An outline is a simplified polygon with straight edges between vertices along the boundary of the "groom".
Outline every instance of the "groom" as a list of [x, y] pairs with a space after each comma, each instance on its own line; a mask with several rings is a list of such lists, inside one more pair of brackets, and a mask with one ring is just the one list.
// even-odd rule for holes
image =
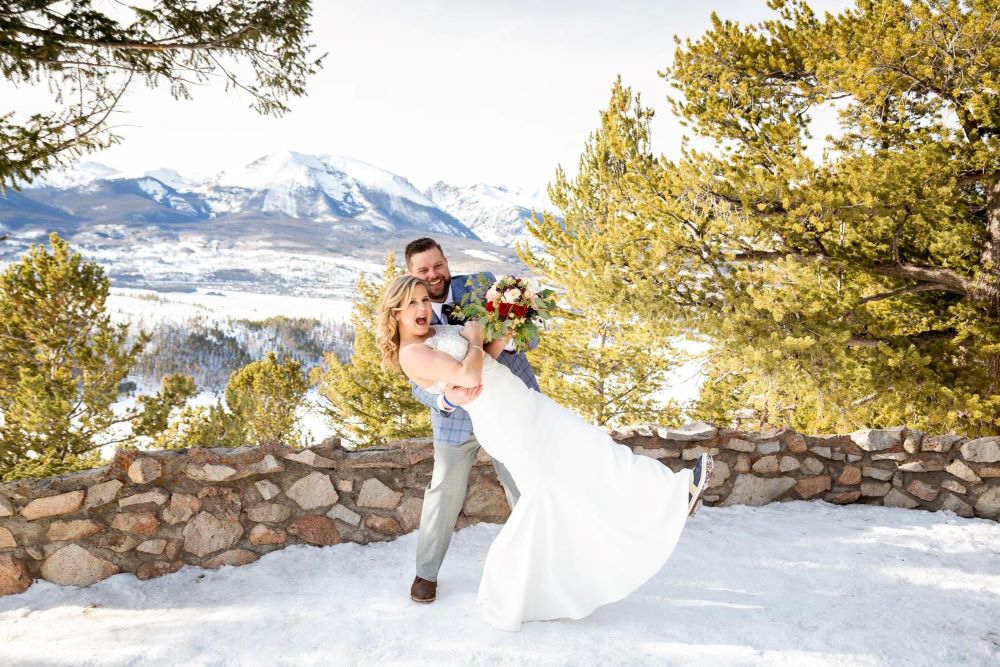
[[[415, 579], [411, 587], [411, 599], [421, 603], [432, 603], [436, 598], [437, 577], [465, 498], [470, 473], [480, 446], [472, 430], [472, 422], [467, 412], [460, 407], [476, 398], [483, 387], [469, 388], [451, 387], [442, 395], [433, 394], [411, 382], [413, 395], [431, 410], [433, 433], [434, 463], [431, 481], [425, 492], [419, 530]], [[432, 324], [453, 323], [447, 318], [452, 306], [458, 306], [469, 289], [466, 285], [469, 275], [451, 276], [447, 260], [439, 244], [429, 237], [411, 241], [404, 250], [408, 273], [428, 283], [433, 312]], [[512, 343], [496, 359], [506, 366], [530, 388], [540, 390], [533, 371], [524, 354], [513, 351]], [[494, 459], [493, 463], [512, 509], [518, 500], [519, 493], [509, 473], [501, 463]], [[496, 278], [487, 272], [485, 279], [492, 282]]]

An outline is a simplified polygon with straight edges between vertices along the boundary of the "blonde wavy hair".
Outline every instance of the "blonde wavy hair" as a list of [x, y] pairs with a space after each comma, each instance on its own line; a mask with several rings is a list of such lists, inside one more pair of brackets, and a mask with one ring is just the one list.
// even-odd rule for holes
[[427, 284], [424, 280], [408, 275], [403, 275], [396, 278], [385, 288], [376, 318], [376, 344], [382, 356], [382, 368], [402, 372], [399, 362], [399, 349], [400, 345], [399, 326], [395, 314], [410, 298], [415, 288], [419, 285], [428, 288]]

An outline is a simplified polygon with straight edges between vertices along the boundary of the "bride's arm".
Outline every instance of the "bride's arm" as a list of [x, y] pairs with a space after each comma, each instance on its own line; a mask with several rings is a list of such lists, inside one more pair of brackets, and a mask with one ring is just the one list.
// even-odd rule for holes
[[496, 360], [503, 351], [509, 339], [509, 337], [500, 337], [484, 345], [485, 352]]
[[457, 361], [447, 354], [434, 350], [424, 345], [408, 345], [400, 350], [399, 357], [400, 364], [405, 374], [409, 377], [435, 381], [442, 380], [448, 384], [464, 387], [476, 387], [482, 382], [483, 350], [481, 346], [470, 345], [469, 352], [461, 363]]

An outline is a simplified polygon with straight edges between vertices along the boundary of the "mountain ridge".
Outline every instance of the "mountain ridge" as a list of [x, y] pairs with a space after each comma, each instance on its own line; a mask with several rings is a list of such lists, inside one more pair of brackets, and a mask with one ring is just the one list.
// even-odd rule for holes
[[383, 231], [400, 232], [414, 228], [463, 238], [478, 239], [474, 232], [424, 196], [404, 178], [357, 160], [333, 156], [314, 156], [288, 151], [263, 156], [248, 164], [223, 171], [199, 183], [182, 177], [171, 170], [155, 170], [164, 180], [148, 174], [130, 175], [96, 163], [85, 163], [79, 171], [56, 172], [41, 180], [38, 187], [24, 187], [19, 198], [0, 198], [0, 221], [11, 221], [11, 209], [25, 213], [29, 201], [48, 206], [81, 219], [107, 224], [157, 223], [216, 220], [234, 214], [264, 218], [275, 217], [373, 227]]
[[[501, 246], [483, 241], [479, 234], [403, 177], [351, 158], [287, 152], [268, 155], [205, 179], [191, 179], [165, 167], [143, 174], [120, 172], [96, 163], [85, 163], [75, 173], [51, 173], [36, 183], [0, 197], [0, 231], [11, 237], [0, 248], [0, 262], [13, 260], [32, 243], [44, 243], [48, 232], [57, 232], [89, 259], [99, 260], [117, 286], [171, 291], [196, 287], [310, 295], [341, 295], [353, 292], [359, 276], [383, 265], [388, 251], [399, 257], [406, 242], [420, 236], [436, 236], [446, 249], [454, 270], [512, 271], [521, 265], [509, 244], [524, 227], [516, 218], [510, 239], [490, 237]], [[492, 188], [509, 198], [517, 196], [501, 188]]]

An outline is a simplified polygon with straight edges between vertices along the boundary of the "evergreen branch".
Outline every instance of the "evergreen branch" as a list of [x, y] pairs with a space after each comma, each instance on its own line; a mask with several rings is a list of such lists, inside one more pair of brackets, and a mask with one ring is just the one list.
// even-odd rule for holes
[[[133, 413], [116, 419], [101, 421], [101, 425], [87, 430], [82, 430], [77, 433], [73, 439], [68, 441], [70, 451], [78, 451], [73, 446], [82, 441], [91, 441], [93, 437], [102, 433], [114, 426], [134, 422], [141, 413]], [[102, 446], [109, 443], [99, 443], [81, 451], [88, 451], [91, 449]], [[131, 439], [131, 434], [120, 440], [114, 442], [121, 442]]]
[[989, 173], [984, 169], [976, 169], [976, 170], [964, 172], [956, 176], [956, 184], [960, 187], [967, 187], [981, 183], [990, 177], [994, 176], [994, 174]]
[[953, 288], [932, 283], [921, 284], [903, 287], [887, 292], [877, 294], [861, 298], [855, 305], [860, 306], [870, 302], [886, 299], [904, 294], [931, 291], [938, 291], [955, 292]]
[[876, 399], [880, 395], [879, 392], [873, 392], [852, 402], [850, 405], [853, 408], [857, 408], [862, 406]]
[[231, 42], [237, 42], [257, 28], [253, 25], [248, 25], [236, 31], [220, 37], [214, 40], [189, 42], [168, 40], [175, 40], [183, 36], [172, 36], [156, 41], [147, 41], [124, 39], [106, 39], [94, 40], [46, 29], [23, 26], [13, 28], [13, 32], [41, 38], [66, 45], [151, 52], [194, 51], [229, 49], [239, 49]]
[[[360, 396], [350, 396], [337, 392], [343, 400], [347, 401], [350, 411], [356, 415], [366, 418], [371, 423], [379, 423], [384, 419], [384, 415], [375, 415], [364, 409], [363, 409]], [[331, 405], [328, 406], [322, 405], [318, 406], [326, 415], [334, 419], [341, 419], [344, 417], [343, 412], [332, 400], [321, 394], [321, 398]], [[368, 391], [369, 387], [364, 387], [351, 378], [353, 384], [359, 389], [363, 391]]]
[[818, 263], [845, 269], [872, 273], [880, 276], [898, 278], [936, 284], [939, 289], [967, 296], [971, 295], [973, 289], [971, 281], [949, 268], [903, 263], [874, 264], [866, 266], [835, 258], [820, 253], [806, 254], [776, 250], [771, 251], [759, 250], [752, 250], [729, 256], [727, 260], [738, 263], [766, 262], [782, 259], [790, 259], [803, 264], [811, 264]]
[[646, 382], [649, 378], [660, 371], [660, 368], [653, 367], [644, 374], [632, 381], [632, 385], [626, 390], [616, 395], [613, 395], [607, 402], [609, 406], [618, 403], [629, 395], [636, 391], [642, 383]]
[[[97, 69], [116, 70], [126, 72], [134, 72], [138, 70], [133, 66], [128, 66], [111, 62], [102, 62], [79, 60], [65, 60], [44, 58], [37, 58], [31, 57], [33, 61], [46, 66], [53, 70], [58, 70], [65, 66], [76, 66], [91, 69]], [[185, 65], [184, 69], [199, 71], [194, 67]], [[175, 75], [171, 75], [171, 80], [177, 80], [180, 78]]]
[[[222, 72], [224, 76], [232, 86], [249, 94], [256, 99], [266, 102], [268, 101], [268, 97], [240, 82], [235, 75], [230, 72], [213, 54], [209, 54], [209, 57], [212, 61]], [[276, 101], [272, 101], [278, 108], [286, 108]]]
[[923, 331], [918, 333], [899, 336], [889, 336], [882, 338], [860, 335], [851, 337], [848, 343], [848, 347], [876, 347], [881, 344], [891, 344], [893, 340], [904, 340], [913, 343], [923, 343], [950, 340], [954, 339], [958, 334], [957, 329], [950, 327], [944, 329]]

